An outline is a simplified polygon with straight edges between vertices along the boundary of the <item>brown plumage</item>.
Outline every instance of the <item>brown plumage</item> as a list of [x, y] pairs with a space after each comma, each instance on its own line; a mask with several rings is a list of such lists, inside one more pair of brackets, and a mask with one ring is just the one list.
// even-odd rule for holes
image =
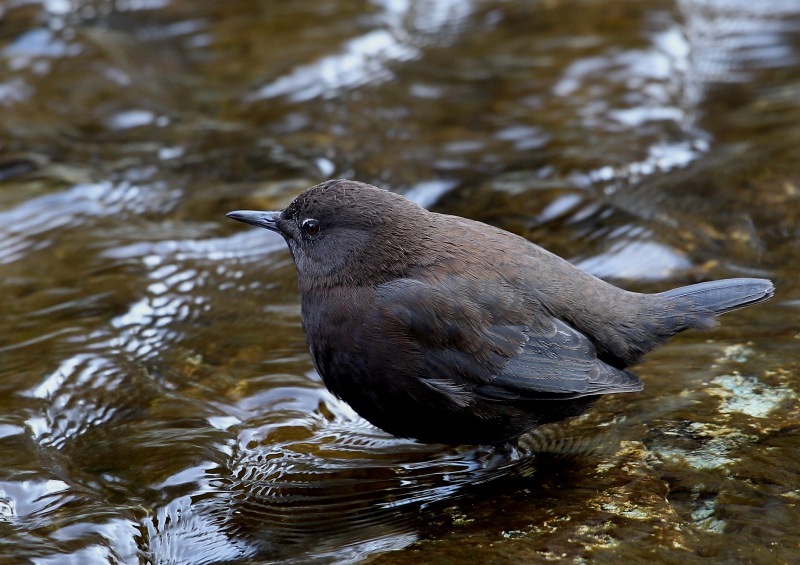
[[635, 294], [605, 283], [519, 236], [472, 220], [429, 212], [399, 195], [355, 181], [332, 180], [306, 190], [282, 212], [232, 211], [228, 217], [278, 232], [286, 239], [297, 266], [302, 302], [303, 327], [314, 362], [327, 387], [375, 425], [394, 435], [447, 444], [495, 444], [512, 442], [536, 426], [582, 413], [601, 395], [642, 390], [640, 378], [625, 369], [657, 345], [683, 329], [713, 327], [716, 315], [770, 298], [773, 284], [763, 279], [731, 279], [698, 284], [658, 294]]

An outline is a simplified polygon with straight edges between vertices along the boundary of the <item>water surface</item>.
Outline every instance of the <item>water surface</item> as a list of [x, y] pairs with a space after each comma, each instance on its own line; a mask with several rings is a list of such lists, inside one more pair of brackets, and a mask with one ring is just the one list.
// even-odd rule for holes
[[[794, 1], [636, 0], [493, 1], [489, 0], [327, 1], [7, 0], [0, 7], [0, 556], [14, 563], [427, 562], [800, 562], [800, 434], [798, 430], [800, 263], [800, 12]], [[734, 276], [772, 277], [779, 291], [768, 304], [727, 315], [718, 330], [683, 334], [636, 369], [647, 385], [641, 394], [603, 399], [582, 418], [540, 430], [515, 457], [478, 447], [446, 448], [392, 438], [370, 426], [326, 391], [315, 373], [303, 339], [294, 266], [280, 236], [226, 220], [227, 210], [281, 208], [304, 188], [330, 177], [354, 178], [397, 191], [436, 211], [465, 215], [519, 233], [600, 276], [633, 290], [656, 291], [701, 280]]]

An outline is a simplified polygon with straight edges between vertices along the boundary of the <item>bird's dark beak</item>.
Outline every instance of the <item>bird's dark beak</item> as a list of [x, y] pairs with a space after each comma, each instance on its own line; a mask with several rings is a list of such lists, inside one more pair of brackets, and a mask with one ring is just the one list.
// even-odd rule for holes
[[280, 211], [260, 211], [240, 210], [227, 213], [227, 217], [241, 222], [268, 229], [272, 231], [279, 232], [277, 225], [277, 221], [280, 215]]

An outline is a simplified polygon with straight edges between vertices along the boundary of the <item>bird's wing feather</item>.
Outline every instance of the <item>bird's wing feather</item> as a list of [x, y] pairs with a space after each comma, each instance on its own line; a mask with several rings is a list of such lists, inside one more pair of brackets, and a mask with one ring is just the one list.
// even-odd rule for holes
[[589, 339], [563, 322], [546, 314], [534, 305], [518, 304], [519, 298], [509, 287], [488, 288], [485, 281], [478, 283], [455, 277], [449, 277], [445, 282], [433, 283], [412, 279], [399, 279], [383, 285], [377, 289], [379, 309], [392, 331], [403, 333], [418, 350], [423, 379], [430, 379], [437, 389], [471, 390], [483, 396], [500, 400], [518, 400], [550, 397], [567, 398], [641, 390], [641, 381], [631, 373], [611, 367], [597, 359], [595, 348]]

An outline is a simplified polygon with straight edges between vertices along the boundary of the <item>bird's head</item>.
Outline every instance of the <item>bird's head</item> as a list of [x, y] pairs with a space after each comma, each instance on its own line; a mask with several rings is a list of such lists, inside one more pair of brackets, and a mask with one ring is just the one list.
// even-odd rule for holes
[[226, 214], [230, 218], [279, 233], [286, 240], [297, 266], [301, 289], [349, 284], [373, 284], [399, 276], [418, 261], [418, 255], [426, 240], [425, 219], [427, 211], [401, 196], [360, 182], [345, 180], [331, 180], [312, 187], [300, 194], [288, 207], [281, 211], [236, 211]]

